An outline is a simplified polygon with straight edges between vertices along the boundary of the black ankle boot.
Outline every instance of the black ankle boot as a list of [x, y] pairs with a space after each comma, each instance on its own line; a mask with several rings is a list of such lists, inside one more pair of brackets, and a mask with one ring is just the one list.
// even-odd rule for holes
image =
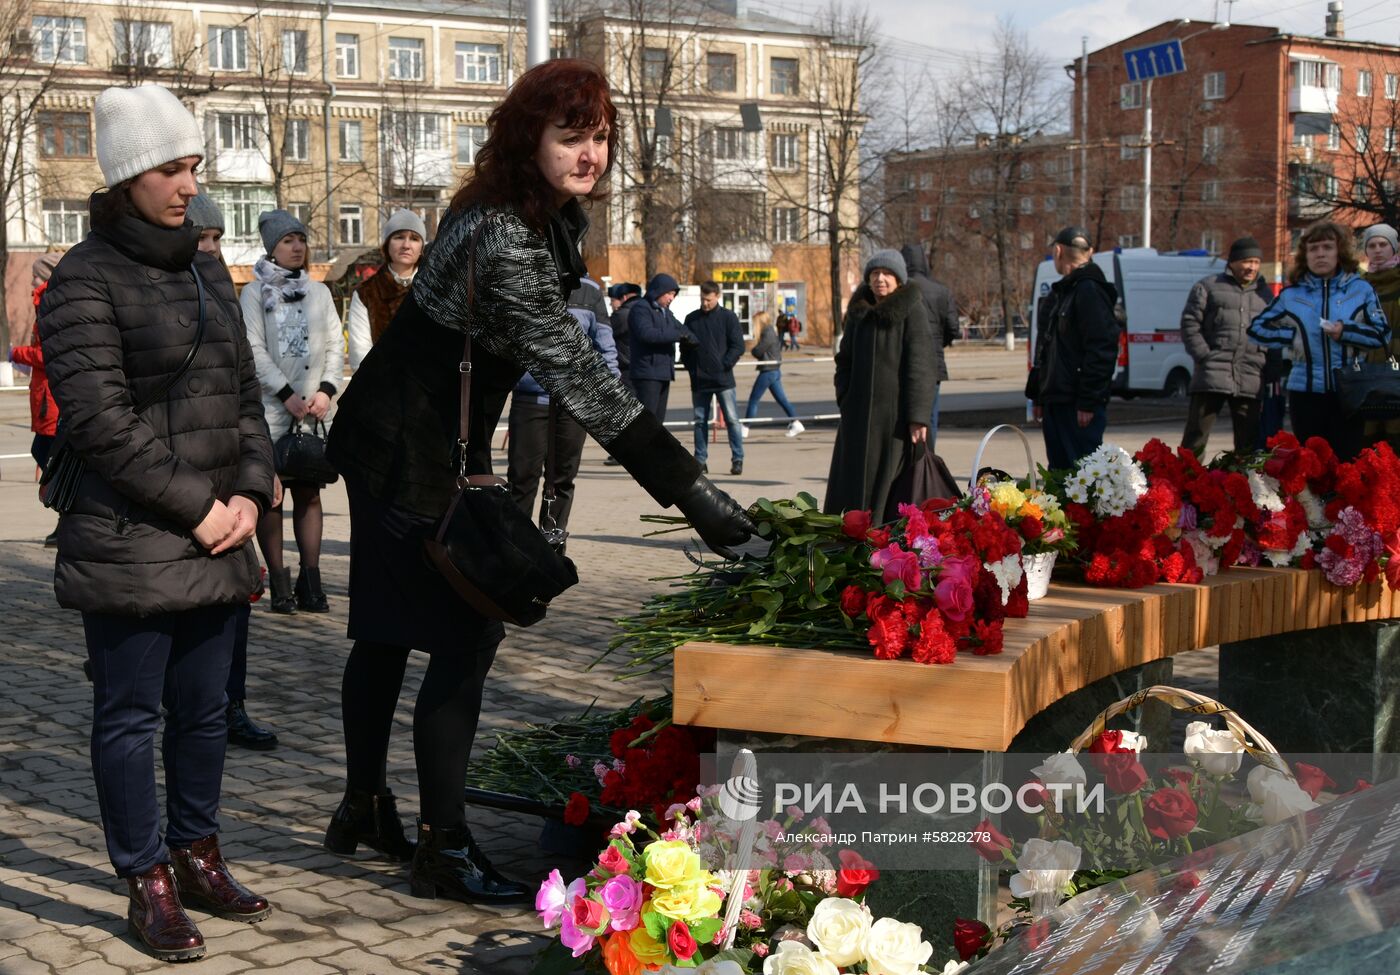
[[290, 569], [284, 568], [276, 570], [269, 569], [268, 576], [268, 582], [270, 590], [270, 607], [274, 613], [290, 615], [295, 614], [297, 606], [291, 582]]
[[248, 715], [243, 700], [229, 701], [227, 709], [228, 739], [229, 744], [258, 751], [269, 751], [275, 749], [278, 744], [277, 734], [254, 723]]
[[431, 828], [420, 823], [417, 846], [410, 871], [410, 889], [413, 896], [430, 899], [442, 897], [467, 903], [511, 903], [528, 901], [532, 893], [524, 886], [509, 880], [496, 871], [476, 844], [468, 827], [464, 825], [453, 828]]
[[328, 851], [341, 855], [350, 855], [356, 852], [359, 844], [363, 843], [395, 862], [409, 862], [414, 856], [414, 844], [405, 837], [403, 827], [396, 810], [395, 796], [389, 791], [379, 794], [356, 790], [347, 790], [327, 829], [324, 845]]
[[321, 581], [318, 567], [302, 567], [299, 572], [295, 586], [296, 608], [313, 613], [329, 613], [328, 601], [321, 587]]

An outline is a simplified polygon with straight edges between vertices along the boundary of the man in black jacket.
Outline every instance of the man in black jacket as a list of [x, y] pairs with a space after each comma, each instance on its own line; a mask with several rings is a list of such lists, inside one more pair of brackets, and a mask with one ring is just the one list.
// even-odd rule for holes
[[677, 342], [689, 343], [694, 340], [669, 309], [679, 290], [679, 283], [670, 274], [660, 273], [651, 278], [644, 297], [631, 303], [628, 321], [628, 337], [630, 345], [629, 368], [632, 388], [641, 404], [660, 421], [664, 422], [669, 394], [669, 386], [674, 377], [674, 355]]
[[928, 448], [933, 449], [938, 427], [939, 401], [938, 391], [941, 383], [949, 378], [944, 351], [952, 342], [957, 332], [957, 311], [951, 292], [947, 286], [931, 277], [926, 254], [919, 244], [907, 244], [901, 250], [908, 270], [909, 280], [920, 292], [924, 302], [932, 335], [936, 372], [934, 403], [928, 430]]
[[630, 371], [631, 355], [629, 333], [629, 320], [633, 303], [642, 293], [640, 286], [632, 283], [618, 283], [609, 287], [607, 294], [611, 308], [610, 322], [617, 350], [621, 381], [631, 390]]
[[1118, 350], [1120, 329], [1113, 313], [1117, 292], [1091, 260], [1093, 252], [1086, 229], [1073, 226], [1062, 229], [1054, 239], [1053, 260], [1056, 271], [1062, 275], [1040, 305], [1034, 363], [1027, 385], [1027, 395], [1035, 402], [1035, 414], [1042, 422], [1050, 469], [1066, 469], [1101, 445], [1106, 425], [1106, 409]]
[[707, 471], [708, 440], [712, 399], [718, 398], [727, 430], [732, 459], [731, 475], [741, 474], [743, 463], [743, 437], [737, 407], [733, 367], [744, 355], [744, 341], [742, 328], [736, 315], [719, 304], [720, 290], [718, 283], [707, 281], [701, 284], [701, 307], [686, 316], [684, 326], [699, 344], [682, 347], [682, 361], [690, 373], [695, 436], [695, 455], [703, 471]]

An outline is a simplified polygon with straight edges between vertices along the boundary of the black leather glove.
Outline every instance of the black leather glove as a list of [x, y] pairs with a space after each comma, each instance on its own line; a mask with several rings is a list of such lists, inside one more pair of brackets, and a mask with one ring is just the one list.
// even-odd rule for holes
[[704, 476], [700, 476], [677, 502], [677, 506], [696, 530], [709, 548], [726, 559], [738, 558], [732, 547], [743, 543], [757, 532], [757, 526], [741, 506]]

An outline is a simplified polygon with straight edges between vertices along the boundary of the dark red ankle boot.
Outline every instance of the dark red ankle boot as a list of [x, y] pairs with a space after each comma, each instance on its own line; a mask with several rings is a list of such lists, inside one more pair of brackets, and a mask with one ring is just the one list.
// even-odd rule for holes
[[140, 941], [153, 956], [164, 961], [187, 961], [203, 957], [206, 952], [204, 938], [181, 906], [170, 864], [159, 864], [143, 874], [127, 878], [130, 897], [128, 912], [128, 929], [131, 935]]
[[254, 894], [232, 877], [219, 849], [217, 835], [211, 835], [193, 843], [189, 848], [171, 848], [172, 867], [181, 902], [186, 906], [198, 909], [222, 918], [251, 923], [263, 920], [271, 914], [271, 907], [266, 899]]

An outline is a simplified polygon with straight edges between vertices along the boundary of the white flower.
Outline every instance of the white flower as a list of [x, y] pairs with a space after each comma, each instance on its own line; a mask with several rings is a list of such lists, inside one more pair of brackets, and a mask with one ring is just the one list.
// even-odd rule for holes
[[1085, 771], [1073, 753], [1068, 750], [1048, 757], [1042, 764], [1033, 768], [1032, 773], [1047, 787], [1058, 785], [1066, 786], [1071, 793], [1084, 787], [1086, 783]]
[[1014, 897], [1030, 899], [1033, 913], [1037, 916], [1047, 913], [1057, 905], [1065, 887], [1082, 861], [1082, 851], [1078, 846], [1065, 840], [1049, 841], [1036, 838], [1026, 841], [1017, 862], [1018, 870], [1010, 879], [1010, 888]]
[[954, 960], [947, 961], [940, 975], [958, 975], [969, 966], [969, 962]]
[[1273, 825], [1317, 807], [1318, 803], [1299, 787], [1297, 783], [1282, 773], [1260, 764], [1250, 772], [1247, 778], [1248, 789], [1258, 817], [1267, 825]]
[[778, 944], [776, 951], [764, 959], [763, 975], [839, 975], [837, 966], [819, 953], [814, 952], [804, 944], [794, 941], [783, 941]]
[[1207, 722], [1197, 721], [1187, 725], [1184, 752], [1191, 760], [1209, 774], [1219, 776], [1233, 775], [1240, 768], [1244, 752], [1243, 746], [1231, 731], [1213, 729]]
[[1326, 516], [1324, 503], [1309, 489], [1305, 488], [1297, 495], [1297, 499], [1304, 509], [1306, 514], [1309, 528], [1314, 531], [1330, 530], [1332, 524]]
[[864, 951], [867, 974], [872, 975], [915, 975], [932, 954], [932, 945], [922, 939], [922, 930], [918, 925], [899, 921], [892, 918], [882, 918], [874, 922], [866, 937]]
[[1261, 510], [1271, 512], [1279, 512], [1284, 510], [1284, 500], [1279, 496], [1280, 485], [1275, 478], [1257, 471], [1251, 471], [1247, 475], [1253, 501]]
[[1104, 444], [1079, 463], [1076, 471], [1066, 483], [1067, 494], [1075, 501], [1086, 503], [1092, 498], [1094, 512], [1101, 517], [1120, 515], [1134, 507], [1138, 498], [1147, 491], [1147, 481], [1142, 469], [1124, 449], [1111, 444]]
[[1147, 737], [1135, 732], [1125, 730], [1120, 733], [1121, 736], [1119, 744], [1122, 749], [1129, 749], [1135, 752], [1141, 753], [1146, 749], [1148, 742]]
[[819, 902], [807, 927], [807, 937], [820, 952], [835, 965], [843, 967], [853, 965], [863, 960], [864, 940], [872, 925], [872, 917], [868, 908], [852, 900], [844, 898], [829, 898]]
[[1020, 582], [1023, 576], [1020, 553], [1015, 553], [993, 563], [984, 563], [984, 568], [992, 574], [1000, 588], [1002, 605], [1006, 605], [1009, 600], [1011, 593]]
[[659, 970], [662, 975], [745, 975], [744, 970], [736, 961], [711, 959], [703, 962], [693, 968], [680, 968], [670, 965], [665, 965]]

